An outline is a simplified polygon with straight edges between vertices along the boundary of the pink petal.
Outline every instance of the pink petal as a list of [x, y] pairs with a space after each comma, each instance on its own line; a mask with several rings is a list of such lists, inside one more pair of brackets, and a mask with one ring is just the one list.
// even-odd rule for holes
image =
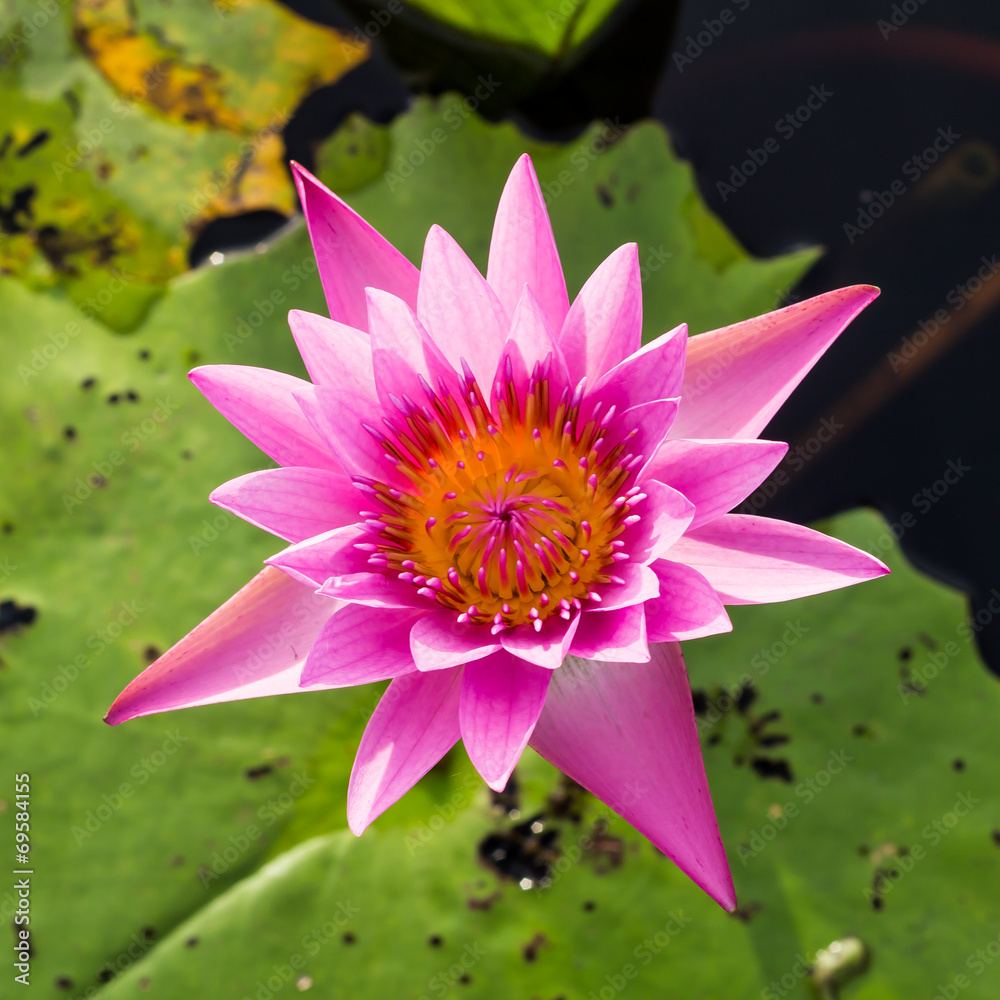
[[631, 242], [613, 252], [591, 275], [570, 307], [558, 338], [569, 368], [570, 379], [574, 385], [585, 376], [591, 385], [600, 377], [638, 350], [641, 342], [642, 312], [641, 284], [637, 245]]
[[577, 614], [567, 621], [555, 615], [551, 615], [543, 621], [541, 629], [537, 632], [530, 622], [506, 629], [499, 634], [502, 646], [509, 653], [529, 663], [551, 670], [559, 668], [571, 645], [579, 625], [581, 615]]
[[733, 630], [732, 624], [717, 593], [705, 577], [691, 567], [661, 558], [650, 567], [659, 579], [660, 595], [647, 601], [644, 605], [646, 625], [650, 642], [682, 641]]
[[664, 441], [654, 458], [644, 470], [643, 476], [668, 484], [685, 495], [696, 507], [690, 529], [694, 529], [731, 510], [749, 496], [775, 468], [788, 450], [788, 444], [757, 439], [745, 441], [668, 439]]
[[368, 570], [367, 555], [356, 549], [354, 545], [367, 541], [373, 537], [364, 530], [364, 525], [350, 524], [330, 529], [316, 536], [311, 536], [290, 546], [265, 560], [267, 564], [277, 567], [303, 584], [316, 589], [332, 576]]
[[417, 315], [451, 366], [462, 372], [461, 361], [464, 357], [485, 394], [491, 388], [487, 380], [493, 373], [507, 334], [509, 320], [495, 294], [472, 262], [451, 236], [438, 226], [432, 226], [425, 243], [417, 305]]
[[326, 443], [305, 418], [294, 394], [312, 392], [312, 384], [287, 374], [267, 369], [228, 365], [214, 365], [195, 368], [188, 377], [216, 409], [261, 450], [282, 466], [303, 466], [340, 471], [340, 467], [329, 451]]
[[513, 316], [525, 285], [530, 288], [552, 330], [559, 331], [569, 307], [565, 281], [544, 199], [530, 157], [524, 153], [513, 168], [502, 193], [495, 220], [490, 248], [487, 279], [508, 315]]
[[288, 317], [290, 329], [313, 383], [342, 387], [369, 400], [377, 399], [374, 380], [371, 355], [371, 342], [368, 335], [350, 326], [301, 310], [290, 310]]
[[617, 440], [622, 441], [627, 445], [623, 456], [630, 456], [640, 469], [654, 456], [669, 431], [678, 411], [678, 400], [650, 400], [627, 409], [618, 416], [613, 425], [618, 433]]
[[386, 576], [377, 571], [371, 571], [329, 578], [317, 592], [324, 595], [345, 601], [377, 608], [411, 608], [424, 611], [431, 611], [439, 607], [435, 602], [419, 595], [414, 587]]
[[380, 404], [345, 389], [325, 386], [309, 386], [309, 392], [296, 391], [295, 398], [309, 424], [337, 457], [345, 472], [351, 476], [360, 476], [404, 488], [411, 484], [395, 467], [396, 460], [387, 456], [384, 441], [385, 430], [381, 417]]
[[411, 672], [416, 669], [409, 648], [409, 633], [421, 613], [409, 611], [394, 613], [357, 605], [349, 605], [337, 611], [326, 623], [306, 659], [300, 682], [303, 687], [320, 682], [331, 687], [345, 687], [380, 681]]
[[528, 374], [532, 373], [536, 363], [544, 364], [551, 354], [552, 360], [549, 376], [553, 395], [557, 398], [564, 387], [569, 386], [569, 376], [565, 360], [553, 334], [552, 330], [530, 288], [525, 286], [512, 314], [509, 339], [516, 343], [524, 360]]
[[679, 645], [663, 644], [651, 647], [650, 663], [596, 663], [571, 657], [553, 676], [544, 709], [529, 743], [542, 756], [609, 805], [671, 859], [726, 910], [735, 910], [735, 895], [708, 788], [698, 740], [690, 689]]
[[762, 316], [690, 338], [682, 393], [683, 403], [671, 436], [678, 438], [753, 438], [758, 436], [795, 387], [852, 319], [880, 293], [871, 286], [858, 285], [832, 291]]
[[581, 616], [580, 625], [569, 652], [571, 656], [607, 662], [647, 662], [650, 658], [644, 609], [650, 602], [600, 614], [585, 613]]
[[457, 623], [455, 612], [442, 610], [429, 613], [416, 622], [410, 634], [409, 645], [411, 655], [419, 671], [436, 670], [457, 666], [486, 656], [502, 648], [499, 640], [492, 635], [488, 627]]
[[398, 415], [389, 394], [401, 399], [405, 395], [418, 405], [427, 405], [427, 398], [419, 377], [436, 390], [442, 378], [448, 386], [457, 385], [456, 374], [406, 303], [394, 296], [375, 290], [369, 290], [368, 308], [371, 333], [371, 348], [376, 384], [383, 407], [394, 416]]
[[644, 479], [640, 486], [642, 499], [637, 503], [637, 498], [630, 499], [630, 510], [635, 511], [628, 516], [638, 516], [641, 520], [626, 530], [622, 537], [631, 561], [644, 564], [665, 554], [671, 547], [688, 529], [695, 512], [694, 504], [681, 492], [654, 479]]
[[646, 400], [673, 398], [680, 396], [683, 379], [688, 338], [686, 324], [681, 324], [635, 352], [599, 378], [590, 393], [590, 399], [603, 401], [604, 406], [614, 405], [621, 411]]
[[460, 738], [459, 717], [460, 680], [463, 668], [426, 672], [414, 672], [397, 678], [390, 684], [372, 715], [361, 741], [350, 779], [347, 810], [348, 824], [353, 833], [360, 835], [370, 823], [403, 795], [441, 759]]
[[489, 786], [496, 791], [502, 791], [528, 742], [544, 704], [553, 671], [528, 663], [503, 651], [465, 666], [462, 684], [459, 715], [463, 743], [472, 763]]
[[320, 469], [293, 467], [254, 472], [234, 479], [217, 488], [209, 497], [212, 502], [251, 523], [294, 543], [323, 533], [333, 528], [357, 522], [363, 502], [362, 494], [344, 476]]
[[725, 514], [682, 539], [670, 551], [671, 559], [685, 563], [703, 574], [726, 604], [767, 603], [783, 601], [836, 589], [886, 574], [890, 570], [878, 559], [843, 542], [806, 527], [778, 520], [748, 515]]
[[621, 581], [608, 584], [598, 584], [595, 589], [600, 598], [599, 602], [587, 601], [585, 605], [588, 612], [600, 612], [605, 613], [645, 602], [659, 595], [659, 585], [656, 576], [648, 566], [632, 562], [621, 562], [614, 565], [612, 572]]
[[341, 606], [337, 602], [317, 595], [277, 569], [266, 567], [236, 594], [152, 664], [126, 687], [110, 708], [104, 720], [113, 725], [140, 716], [180, 708], [298, 691], [303, 661], [327, 619]]
[[411, 305], [416, 304], [419, 273], [410, 262], [352, 209], [305, 169], [293, 162], [292, 167], [327, 301], [331, 318], [361, 330], [367, 330], [366, 287], [379, 288], [398, 296]]

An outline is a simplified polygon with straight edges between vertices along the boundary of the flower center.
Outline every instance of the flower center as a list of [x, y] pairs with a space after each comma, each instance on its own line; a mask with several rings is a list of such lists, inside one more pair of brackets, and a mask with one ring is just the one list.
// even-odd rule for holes
[[442, 382], [436, 392], [422, 380], [428, 406], [395, 400], [402, 419], [384, 421], [390, 434], [365, 426], [413, 487], [404, 490], [357, 476], [354, 482], [385, 509], [364, 514], [375, 541], [357, 546], [369, 554], [369, 564], [414, 585], [422, 595], [457, 613], [458, 622], [492, 623], [494, 632], [532, 620], [537, 630], [550, 614], [571, 619], [587, 601], [600, 602], [599, 586], [623, 581], [614, 574], [615, 563], [629, 559], [620, 535], [640, 518], [631, 508], [643, 498], [638, 487], [626, 488], [643, 460], [628, 449], [633, 432], [616, 430], [614, 406], [602, 413], [600, 403], [582, 420], [583, 383], [571, 394], [568, 388], [553, 408], [549, 395], [550, 357], [534, 369], [522, 394], [517, 391], [509, 360], [495, 387], [490, 408], [467, 366], [455, 394]]

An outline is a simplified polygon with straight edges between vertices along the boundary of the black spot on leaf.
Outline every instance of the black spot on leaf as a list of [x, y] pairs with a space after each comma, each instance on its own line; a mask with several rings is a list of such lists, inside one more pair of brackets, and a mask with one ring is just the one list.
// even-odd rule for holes
[[761, 779], [776, 779], [791, 783], [793, 779], [793, 774], [787, 759], [773, 759], [755, 755], [750, 761], [750, 765]]

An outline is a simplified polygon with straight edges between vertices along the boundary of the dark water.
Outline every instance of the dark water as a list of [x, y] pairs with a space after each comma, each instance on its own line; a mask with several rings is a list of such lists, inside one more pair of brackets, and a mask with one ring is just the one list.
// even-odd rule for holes
[[[909, 558], [922, 569], [970, 594], [983, 626], [978, 640], [990, 666], [1000, 668], [1000, 520], [997, 511], [1000, 416], [998, 316], [1000, 269], [1000, 7], [958, 0], [800, 4], [789, 0], [687, 0], [683, 5], [639, 0], [627, 3], [572, 67], [546, 67], [522, 54], [486, 45], [465, 46], [418, 14], [395, 18], [377, 35], [375, 59], [307, 100], [286, 130], [288, 154], [309, 164], [313, 145], [355, 109], [384, 122], [404, 109], [411, 92], [472, 91], [479, 74], [494, 73], [505, 85], [487, 110], [540, 136], [565, 140], [594, 118], [617, 117], [626, 122], [653, 115], [669, 126], [679, 152], [694, 163], [706, 201], [752, 252], [770, 256], [804, 244], [824, 244], [827, 254], [790, 298], [858, 282], [878, 284], [883, 296], [856, 321], [789, 401], [763, 436], [793, 442], [790, 457], [744, 509], [804, 523], [867, 503], [883, 511]], [[297, 1], [290, 6], [322, 23], [363, 31], [380, 3]], [[275, 219], [260, 216], [209, 228], [193, 255], [257, 240], [274, 229]], [[880, 535], [868, 543], [877, 552], [888, 540]]]

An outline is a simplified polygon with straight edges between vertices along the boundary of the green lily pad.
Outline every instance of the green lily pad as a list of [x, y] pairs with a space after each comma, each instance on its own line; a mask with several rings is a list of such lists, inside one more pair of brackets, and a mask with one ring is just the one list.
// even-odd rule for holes
[[558, 0], [544, 5], [525, 0], [488, 0], [475, 4], [463, 3], [459, 0], [406, 0], [408, 5], [451, 27], [477, 38], [536, 50], [550, 58], [563, 57], [592, 35], [606, 20], [622, 0]]
[[[598, 997], [723, 996], [737, 998], [838, 996], [832, 981], [857, 1000], [896, 1000], [929, 994], [935, 984], [985, 999], [1000, 989], [1000, 965], [991, 961], [1000, 909], [994, 890], [1000, 859], [993, 832], [1000, 822], [997, 719], [1000, 691], [976, 661], [958, 596], [916, 574], [891, 552], [894, 575], [874, 585], [775, 606], [736, 608], [732, 635], [686, 645], [714, 797], [742, 905], [734, 917], [724, 913], [630, 828], [589, 797], [568, 796], [550, 767], [529, 752], [518, 769], [521, 792], [501, 810], [482, 791], [462, 797], [467, 762], [455, 758], [432, 808], [393, 807], [409, 813], [357, 839], [344, 831], [310, 840], [286, 852], [192, 918], [106, 992], [109, 1000], [133, 995], [141, 982], [167, 999], [200, 992], [225, 1000], [313, 988], [321, 997], [442, 996], [562, 996], [570, 1000]], [[886, 528], [876, 516], [862, 511], [833, 521], [833, 532], [856, 543], [881, 540]]]
[[45, 6], [14, 0], [3, 6], [0, 19], [11, 57], [0, 73], [0, 158], [4, 165], [0, 202], [6, 215], [0, 270], [37, 288], [63, 291], [84, 316], [121, 331], [134, 329], [170, 278], [187, 268], [187, 252], [202, 228], [213, 219], [264, 209], [291, 215], [296, 206], [280, 134], [297, 104], [312, 91], [331, 82], [367, 56], [367, 47], [354, 38], [306, 21], [271, 0], [220, 0], [211, 6], [186, 0], [176, 3], [75, 0], [70, 4]]
[[[638, 243], [644, 296], [644, 339], [648, 340], [684, 321], [695, 334], [768, 311], [817, 259], [819, 250], [807, 249], [769, 260], [753, 259], [699, 200], [691, 166], [674, 155], [664, 128], [650, 121], [626, 130], [612, 121], [596, 124], [568, 145], [543, 144], [522, 135], [512, 124], [490, 125], [474, 114], [469, 100], [451, 94], [438, 100], [422, 99], [390, 126], [391, 148], [386, 147], [383, 128], [351, 122], [346, 135], [337, 133], [320, 153], [321, 177], [418, 265], [429, 223], [437, 222], [450, 232], [485, 273], [491, 229], [499, 193], [513, 163], [522, 152], [531, 154], [546, 199], [572, 295], [610, 252], [625, 241]], [[359, 175], [379, 177], [358, 190]]]

